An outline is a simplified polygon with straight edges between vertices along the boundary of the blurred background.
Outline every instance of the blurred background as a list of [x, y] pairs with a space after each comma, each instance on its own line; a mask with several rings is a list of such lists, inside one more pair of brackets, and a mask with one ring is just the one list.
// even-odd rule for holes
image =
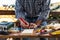
[[[11, 17], [15, 18], [15, 1], [17, 0], [0, 0], [0, 18], [6, 18], [4, 17], [13, 18]], [[50, 9], [51, 11], [48, 19], [50, 20], [54, 19], [55, 20], [60, 20], [60, 0], [51, 0], [50, 7]]]
[[[17, 0], [0, 0], [0, 10], [14, 10], [15, 2]], [[51, 0], [51, 1], [50, 5], [51, 4], [50, 8], [53, 9], [57, 7], [60, 5], [60, 0]], [[57, 9], [58, 9], [59, 8], [57, 8]]]

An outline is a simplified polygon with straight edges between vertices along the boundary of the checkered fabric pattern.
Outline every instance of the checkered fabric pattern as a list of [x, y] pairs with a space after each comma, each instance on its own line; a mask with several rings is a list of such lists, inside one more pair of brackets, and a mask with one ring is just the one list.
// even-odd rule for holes
[[21, 17], [25, 18], [25, 16], [34, 17], [39, 16], [38, 19], [38, 20], [47, 19], [48, 15], [49, 17], [50, 7], [49, 9], [50, 0], [16, 0], [16, 4], [15, 7], [16, 11], [15, 9], [16, 18], [20, 18]]

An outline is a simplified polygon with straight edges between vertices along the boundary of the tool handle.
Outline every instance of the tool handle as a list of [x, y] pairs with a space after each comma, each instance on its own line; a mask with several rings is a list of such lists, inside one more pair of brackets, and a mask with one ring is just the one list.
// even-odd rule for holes
[[26, 26], [27, 24], [23, 18], [20, 18], [21, 22], [22, 21]]
[[[23, 18], [18, 19], [20, 20], [26, 25], [28, 25]], [[28, 28], [30, 28], [29, 25]]]

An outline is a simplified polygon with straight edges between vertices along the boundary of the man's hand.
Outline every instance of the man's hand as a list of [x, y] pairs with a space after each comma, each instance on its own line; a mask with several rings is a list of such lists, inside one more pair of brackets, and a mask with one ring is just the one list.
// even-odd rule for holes
[[21, 27], [26, 28], [30, 27], [29, 26], [29, 23], [25, 20], [22, 18], [19, 19]]
[[36, 22], [36, 26], [37, 24], [39, 26], [42, 22], [42, 20], [37, 20]]
[[26, 28], [30, 27], [29, 26], [29, 23], [27, 22], [26, 21], [27, 25], [21, 21], [20, 22], [21, 27]]
[[37, 20], [36, 23], [30, 23], [30, 28], [35, 28], [41, 24], [42, 20]]
[[34, 23], [30, 23], [30, 28], [36, 28], [38, 26]]

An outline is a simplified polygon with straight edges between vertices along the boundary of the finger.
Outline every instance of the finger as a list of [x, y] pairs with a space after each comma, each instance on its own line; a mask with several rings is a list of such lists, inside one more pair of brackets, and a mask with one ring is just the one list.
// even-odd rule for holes
[[20, 25], [24, 28], [28, 28], [30, 26], [28, 25], [22, 24]]
[[31, 25], [35, 23], [30, 23]]
[[30, 26], [30, 28], [35, 28], [32, 26]]
[[33, 23], [30, 23], [30, 26], [33, 26]]
[[34, 28], [37, 28], [37, 25], [35, 25]]

